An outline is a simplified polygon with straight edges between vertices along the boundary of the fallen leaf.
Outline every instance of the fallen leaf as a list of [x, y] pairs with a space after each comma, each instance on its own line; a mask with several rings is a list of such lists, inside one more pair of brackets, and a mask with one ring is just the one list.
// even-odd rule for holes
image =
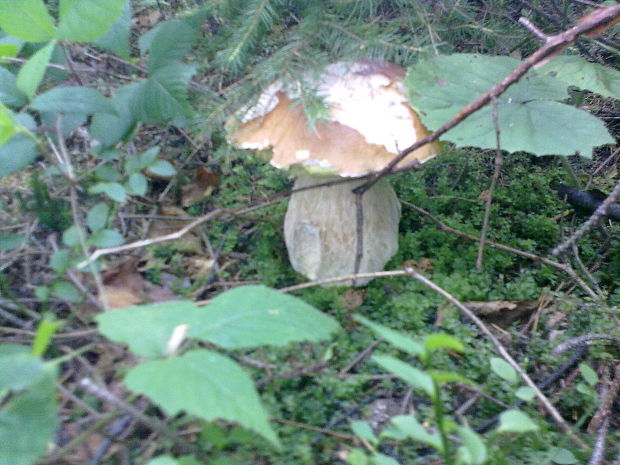
[[174, 299], [174, 295], [167, 286], [157, 286], [144, 280], [137, 268], [137, 259], [131, 259], [118, 263], [102, 273], [103, 287], [105, 293], [107, 304], [110, 309], [117, 309], [140, 304], [146, 302], [162, 302]]
[[103, 286], [108, 307], [112, 309], [116, 309], [139, 304], [143, 301], [145, 282], [141, 275], [137, 270], [137, 259], [129, 259], [114, 265], [102, 273]]
[[195, 172], [194, 179], [190, 184], [182, 187], [182, 205], [185, 207], [192, 205], [211, 195], [214, 189], [220, 185], [221, 181], [221, 175], [211, 172], [202, 166], [198, 166]]
[[362, 305], [365, 294], [365, 290], [349, 288], [344, 293], [342, 296], [344, 303], [345, 308], [350, 311], [355, 309]]
[[424, 257], [419, 260], [405, 260], [402, 267], [407, 268], [407, 267], [412, 268], [421, 273], [426, 273], [431, 271], [433, 267], [432, 261], [429, 257]]
[[503, 328], [510, 326], [516, 320], [535, 311], [538, 306], [538, 300], [526, 300], [524, 301], [477, 301], [465, 302], [464, 305], [476, 314], [484, 318], [489, 322]]

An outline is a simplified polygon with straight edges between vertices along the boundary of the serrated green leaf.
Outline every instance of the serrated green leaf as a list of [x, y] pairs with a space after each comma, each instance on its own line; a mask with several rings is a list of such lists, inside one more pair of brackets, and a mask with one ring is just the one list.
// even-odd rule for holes
[[351, 421], [350, 425], [351, 429], [356, 436], [367, 441], [373, 445], [377, 445], [379, 441], [372, 429], [370, 425], [365, 421], [357, 420], [359, 421]]
[[191, 112], [187, 99], [188, 81], [196, 70], [194, 66], [180, 63], [173, 63], [156, 71], [152, 76], [138, 84], [132, 103], [132, 110], [135, 118], [145, 122], [165, 122], [183, 116], [188, 116]]
[[439, 451], [443, 451], [443, 447], [439, 433], [430, 433], [411, 415], [399, 415], [391, 418], [391, 425], [395, 428], [403, 432], [407, 437], [431, 446]]
[[527, 402], [531, 401], [536, 395], [536, 392], [531, 388], [527, 386], [522, 386], [515, 391], [515, 395], [520, 399]]
[[590, 366], [583, 362], [579, 364], [580, 371], [583, 377], [590, 386], [594, 387], [598, 383], [599, 379], [597, 374]]
[[620, 99], [620, 72], [616, 69], [595, 63], [590, 63], [578, 55], [564, 56], [555, 56], [551, 61], [539, 70], [552, 75], [557, 79], [565, 82], [565, 84], [574, 86], [597, 93], [606, 97], [611, 97], [616, 99]]
[[116, 110], [116, 114], [104, 113], [96, 113], [93, 117], [90, 127], [90, 131], [93, 138], [98, 141], [105, 147], [110, 147], [127, 137], [132, 131], [136, 123], [134, 116], [131, 110], [131, 102], [135, 96], [135, 92], [139, 89], [140, 83], [131, 83], [116, 90], [114, 96], [110, 99], [112, 104]]
[[7, 390], [23, 390], [39, 379], [44, 375], [44, 365], [41, 359], [30, 353], [28, 347], [14, 344], [4, 344], [0, 346], [0, 392]]
[[464, 384], [473, 385], [474, 383], [470, 380], [463, 376], [457, 373], [453, 372], [438, 371], [434, 370], [430, 370], [428, 372], [431, 376], [438, 384], [453, 383], [460, 383]]
[[115, 182], [119, 180], [123, 177], [119, 170], [111, 164], [106, 163], [99, 166], [95, 169], [94, 173], [97, 180], [111, 182]]
[[96, 231], [92, 234], [88, 240], [88, 244], [101, 248], [112, 247], [120, 245], [124, 243], [124, 237], [117, 230], [105, 229], [101, 229]]
[[71, 302], [76, 302], [80, 300], [80, 294], [77, 288], [71, 283], [67, 281], [56, 281], [51, 287], [51, 292], [59, 298]]
[[170, 456], [161, 456], [153, 459], [149, 461], [147, 465], [178, 465], [180, 464], [177, 460]]
[[142, 153], [135, 155], [138, 157], [140, 165], [140, 169], [146, 168], [155, 162], [160, 152], [160, 146], [154, 146]]
[[68, 268], [70, 264], [70, 255], [68, 250], [64, 249], [60, 249], [55, 251], [50, 258], [50, 267], [55, 271], [57, 275], [63, 274]]
[[423, 344], [415, 341], [404, 334], [373, 322], [359, 315], [355, 315], [355, 320], [361, 323], [374, 331], [379, 336], [388, 342], [401, 350], [417, 356], [424, 357], [428, 354]]
[[[166, 345], [176, 327], [183, 324], [189, 324], [191, 329], [193, 323], [206, 313], [206, 309], [200, 309], [192, 301], [172, 301], [163, 303], [135, 306], [100, 314], [96, 316], [99, 331], [106, 337], [115, 342], [127, 344], [132, 352], [139, 356], [152, 358], [165, 355]], [[140, 337], [135, 336], [139, 331]]]
[[64, 40], [80, 42], [87, 42], [94, 41], [104, 35], [118, 19], [125, 4], [125, 0], [60, 0], [60, 19], [56, 36], [59, 40]]
[[68, 113], [60, 115], [58, 113], [46, 112], [41, 112], [40, 114], [42, 126], [46, 126], [54, 129], [48, 129], [47, 132], [54, 140], [57, 138], [56, 131], [59, 116], [61, 116], [60, 125], [60, 131], [63, 136], [67, 137], [80, 126], [84, 125], [88, 118], [88, 115], [76, 113]]
[[513, 384], [518, 383], [519, 379], [518, 375], [514, 368], [507, 362], [504, 359], [496, 357], [491, 357], [490, 362], [491, 367], [494, 373], [503, 379]]
[[458, 429], [458, 433], [462, 441], [463, 445], [458, 448], [458, 454], [463, 463], [469, 465], [483, 465], [487, 460], [487, 450], [485, 445], [480, 436], [468, 427], [460, 426]]
[[47, 302], [51, 293], [51, 289], [47, 286], [37, 286], [34, 291], [35, 295], [39, 300], [43, 302]]
[[96, 231], [102, 229], [106, 226], [110, 210], [106, 203], [100, 202], [95, 205], [88, 211], [86, 219], [88, 228], [92, 231]]
[[500, 415], [500, 422], [497, 432], [509, 432], [521, 433], [539, 430], [539, 428], [526, 413], [516, 409], [512, 409], [504, 412]]
[[133, 195], [143, 196], [147, 193], [148, 183], [146, 177], [140, 173], [133, 173], [129, 178], [125, 186], [128, 191]]
[[12, 116], [10, 111], [2, 104], [0, 104], [0, 147], [8, 141], [17, 133], [18, 129]]
[[45, 314], [38, 324], [32, 346], [31, 354], [38, 357], [42, 357], [51, 343], [54, 334], [61, 325], [61, 322], [57, 320], [53, 314]]
[[[0, 178], [18, 171], [22, 169], [37, 158], [37, 151], [36, 144], [32, 138], [25, 134], [17, 134], [7, 141], [4, 145], [0, 146]], [[26, 114], [19, 114], [15, 116], [15, 120], [24, 127], [31, 129], [36, 125], [32, 117]]]
[[398, 462], [394, 459], [386, 455], [379, 453], [375, 453], [371, 458], [371, 464], [374, 465], [399, 465], [399, 462]]
[[19, 54], [20, 46], [16, 44], [4, 43], [0, 43], [0, 63], [5, 62], [4, 58], [15, 58]]
[[369, 465], [369, 459], [364, 450], [357, 448], [353, 448], [348, 454], [346, 460], [347, 464], [352, 465]]
[[[134, 353], [148, 358], [165, 355], [166, 344], [175, 327], [184, 324], [190, 325], [189, 337], [202, 339], [228, 349], [256, 347], [260, 345], [282, 345], [298, 341], [317, 341], [327, 338], [339, 328], [336, 321], [298, 299], [261, 286], [242, 286], [218, 295], [207, 307], [198, 307], [191, 301], [170, 302], [132, 307], [98, 315], [96, 319], [101, 333], [115, 342], [127, 343]], [[140, 332], [141, 338], [135, 338], [136, 331]]]
[[54, 88], [36, 97], [32, 102], [30, 106], [37, 111], [63, 113], [74, 113], [86, 115], [100, 112], [116, 114], [116, 110], [109, 99], [105, 97], [95, 89], [78, 86], [64, 86]]
[[455, 338], [447, 334], [439, 333], [435, 333], [427, 336], [424, 341], [424, 345], [429, 352], [433, 352], [440, 349], [448, 350], [452, 350], [458, 352], [463, 352], [464, 348], [463, 344]]
[[131, 18], [132, 14], [130, 1], [126, 1], [119, 17], [113, 25], [110, 28], [107, 33], [95, 41], [96, 45], [112, 52], [121, 57], [126, 59], [130, 58], [130, 53], [129, 42], [131, 26]]
[[71, 226], [63, 232], [62, 241], [63, 239], [63, 244], [69, 247], [77, 247], [80, 243], [79, 235], [78, 230], [76, 226]]
[[579, 462], [578, 460], [571, 451], [563, 448], [555, 447], [549, 451], [549, 459], [553, 461], [555, 464], [562, 465], [569, 465], [576, 464]]
[[6, 69], [0, 66], [0, 102], [8, 106], [16, 107], [20, 107], [26, 103], [26, 99], [23, 93], [19, 89], [16, 84], [16, 76]]
[[384, 369], [400, 378], [415, 387], [421, 389], [431, 396], [435, 396], [435, 389], [432, 377], [428, 374], [396, 358], [386, 355], [373, 355], [372, 360], [378, 364]]
[[175, 61], [182, 59], [191, 48], [195, 42], [198, 36], [198, 31], [181, 19], [171, 19], [157, 25], [154, 29], [153, 35], [149, 45], [149, 57], [147, 66], [147, 70], [150, 75], [170, 64]]
[[[125, 379], [126, 386], [132, 390], [148, 396], [170, 415], [176, 415], [182, 412], [197, 416], [208, 421], [219, 419], [235, 422], [258, 433], [275, 445], [280, 446], [275, 432], [270, 427], [267, 414], [260, 401], [251, 379], [234, 361], [218, 353], [204, 350], [195, 350], [178, 357], [144, 363], [130, 370]], [[170, 381], [182, 379], [183, 383]]]
[[89, 188], [89, 193], [104, 193], [113, 200], [119, 203], [123, 203], [125, 200], [126, 194], [125, 190], [121, 184], [114, 182], [102, 182], [94, 185]]
[[190, 335], [228, 349], [250, 348], [265, 345], [282, 346], [292, 342], [309, 341], [314, 342], [327, 339], [340, 328], [333, 318], [322, 313], [300, 299], [260, 285], [253, 285], [234, 288], [215, 297], [208, 306], [206, 314], [190, 328]]
[[27, 236], [23, 234], [9, 233], [2, 233], [0, 236], [0, 251], [7, 251], [15, 249], [21, 246], [26, 240]]
[[155, 175], [165, 177], [172, 176], [176, 174], [176, 170], [172, 164], [165, 160], [157, 160], [153, 163], [147, 167], [147, 171]]
[[52, 41], [40, 49], [23, 65], [18, 73], [16, 83], [17, 88], [22, 92], [31, 100], [35, 94], [37, 89], [43, 78], [46, 71], [56, 43], [55, 41]]
[[51, 17], [48, 12], [44, 2], [41, 0], [0, 0], [0, 28], [10, 35], [21, 40], [29, 42], [44, 42], [52, 39], [55, 33], [55, 28]]
[[[584, 111], [553, 101], [566, 98], [566, 83], [536, 72], [531, 72], [498, 98], [498, 118], [501, 131], [501, 148], [509, 152], [525, 151], [540, 155], [558, 154], [571, 155], [578, 151], [582, 156], [591, 156], [593, 147], [614, 142], [601, 121]], [[508, 57], [497, 57], [469, 54], [455, 54], [421, 62], [410, 68], [405, 82], [409, 90], [409, 98], [412, 105], [419, 113], [426, 126], [433, 131], [452, 118], [465, 106], [476, 99], [509, 74], [520, 62]], [[491, 104], [471, 115], [460, 124], [446, 133], [442, 139], [450, 141], [459, 146], [473, 146], [489, 149], [497, 147]]]
[[44, 454], [57, 426], [56, 409], [56, 396], [54, 384], [55, 376], [53, 370], [46, 368], [46, 373], [35, 382], [29, 386], [27, 390], [12, 397], [0, 410], [0, 463], [14, 465], [33, 465]]

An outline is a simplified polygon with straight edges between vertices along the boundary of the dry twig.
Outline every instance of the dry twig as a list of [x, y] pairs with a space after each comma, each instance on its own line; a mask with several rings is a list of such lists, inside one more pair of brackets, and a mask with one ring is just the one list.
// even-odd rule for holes
[[501, 343], [478, 317], [470, 310], [453, 296], [442, 288], [418, 273], [413, 268], [407, 267], [405, 269], [409, 275], [441, 295], [460, 310], [463, 314], [467, 316], [493, 344], [498, 352], [515, 370], [528, 387], [534, 390], [538, 399], [562, 431], [569, 436], [572, 442], [578, 447], [582, 449], [589, 449], [589, 447], [577, 436], [572, 432], [570, 427], [550, 401], [517, 362], [512, 357]]
[[493, 195], [497, 181], [498, 181], [502, 163], [502, 155], [500, 143], [500, 129], [498, 117], [498, 111], [497, 96], [492, 96], [493, 106], [493, 110], [492, 114], [496, 137], [496, 147], [495, 166], [493, 175], [486, 200], [485, 209], [482, 227], [480, 235], [480, 240], [476, 265], [476, 269], [481, 272], [482, 268], [484, 248], [487, 233]]

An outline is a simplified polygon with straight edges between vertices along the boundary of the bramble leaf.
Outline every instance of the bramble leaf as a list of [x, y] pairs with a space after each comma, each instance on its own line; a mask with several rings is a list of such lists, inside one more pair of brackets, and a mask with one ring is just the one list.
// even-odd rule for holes
[[[125, 380], [127, 387], [132, 390], [148, 396], [170, 415], [174, 416], [182, 412], [197, 416], [208, 421], [222, 419], [235, 422], [258, 433], [275, 445], [280, 445], [277, 436], [268, 423], [268, 416], [260, 401], [251, 379], [236, 363], [227, 357], [215, 352], [204, 350], [193, 350], [179, 357], [146, 362], [130, 370]], [[182, 379], [183, 383], [170, 383], [174, 379]]]
[[60, 0], [59, 8], [60, 12], [60, 19], [56, 36], [59, 40], [64, 40], [80, 42], [88, 42], [93, 41], [103, 36], [118, 19], [127, 0]]
[[[586, 157], [591, 156], [593, 147], [614, 142], [602, 121], [586, 112], [555, 101], [567, 98], [567, 83], [535, 71], [531, 71], [497, 98], [501, 148], [509, 152], [526, 151], [538, 155], [571, 155], [577, 152]], [[440, 56], [410, 67], [405, 83], [409, 89], [409, 100], [429, 129], [434, 130], [455, 116], [460, 110], [507, 76], [520, 62], [509, 57], [496, 57], [473, 54], [456, 54], [448, 56]], [[441, 138], [454, 143], [459, 147], [472, 146], [488, 149], [496, 148], [496, 138], [491, 103], [471, 115]]]
[[0, 28], [10, 35], [21, 40], [29, 42], [46, 42], [54, 37], [55, 29], [52, 18], [48, 12], [44, 2], [41, 0], [0, 0]]

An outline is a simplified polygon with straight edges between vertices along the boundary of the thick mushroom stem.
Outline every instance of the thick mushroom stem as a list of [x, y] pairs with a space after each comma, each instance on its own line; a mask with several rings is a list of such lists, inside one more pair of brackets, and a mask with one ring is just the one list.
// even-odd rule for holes
[[[355, 195], [350, 191], [366, 181], [362, 181], [346, 183], [306, 190], [292, 194], [285, 217], [284, 227], [285, 239], [291, 264], [295, 270], [312, 280], [320, 280], [354, 273], [357, 241]], [[363, 217], [363, 252], [359, 272], [375, 272], [383, 270], [385, 263], [394, 255], [398, 248], [398, 225], [400, 217], [400, 205], [394, 192], [388, 181], [384, 177], [363, 195], [362, 201]], [[302, 174], [295, 181], [294, 190], [326, 182], [339, 177], [313, 176]], [[358, 280], [354, 285], [365, 285], [370, 279]], [[341, 282], [334, 285], [353, 284], [350, 282]]]

